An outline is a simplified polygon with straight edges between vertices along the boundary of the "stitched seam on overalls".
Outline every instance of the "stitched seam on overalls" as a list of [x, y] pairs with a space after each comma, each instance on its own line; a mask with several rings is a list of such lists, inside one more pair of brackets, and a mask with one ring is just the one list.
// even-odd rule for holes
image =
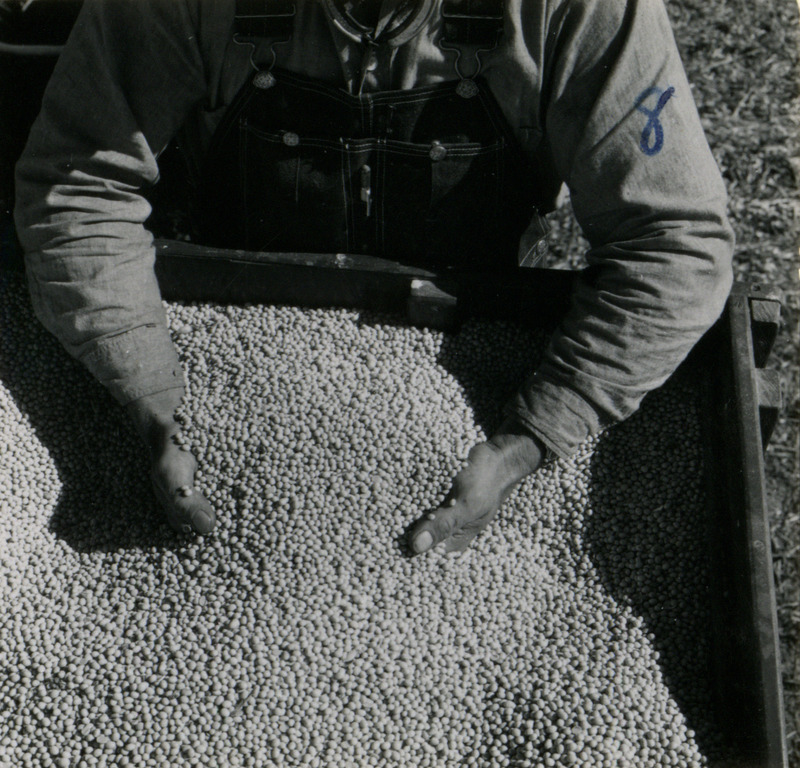
[[[265, 141], [281, 145], [284, 141], [284, 134], [265, 131], [251, 125], [247, 125], [246, 130], [250, 133]], [[301, 145], [308, 146], [319, 146], [343, 151], [338, 139], [319, 139], [313, 138], [299, 137]]]
[[[298, 90], [313, 93], [339, 102], [350, 107], [361, 104], [366, 97], [376, 104], [382, 104], [387, 102], [407, 104], [444, 99], [448, 98], [452, 95], [453, 87], [457, 81], [445, 81], [429, 86], [424, 86], [406, 91], [384, 91], [374, 94], [366, 94], [359, 96], [349, 94], [334, 87], [316, 86], [308, 84], [304, 81], [298, 81], [292, 85]], [[279, 74], [276, 79], [284, 81], [291, 79]]]
[[[340, 140], [299, 137], [302, 145], [320, 147], [343, 152], [376, 150], [377, 142], [381, 142], [386, 150], [396, 154], [404, 154], [410, 156], [422, 156], [430, 153], [431, 143], [424, 143], [404, 142], [399, 140], [379, 139], [375, 138], [359, 139], [346, 138], [349, 144], [347, 149], [343, 148]], [[447, 156], [476, 156], [488, 154], [492, 152], [502, 152], [505, 147], [505, 140], [502, 138], [490, 144], [484, 145], [477, 142], [463, 143], [457, 143], [442, 142], [441, 146], [447, 150]], [[282, 134], [264, 131], [248, 124], [243, 128], [246, 132], [275, 144], [284, 143]]]
[[404, 106], [419, 103], [425, 103], [429, 104], [433, 101], [441, 99], [450, 95], [445, 93], [428, 98], [423, 96], [413, 95], [415, 96], [394, 100], [392, 104], [401, 104]]
[[505, 142], [504, 149], [508, 146], [508, 151], [520, 156], [524, 157], [523, 153], [519, 151], [518, 139], [509, 130], [507, 122], [488, 87], [481, 87], [479, 90], [479, 97], [485, 113], [489, 119], [495, 131]]
[[298, 91], [304, 91], [317, 94], [337, 101], [348, 106], [352, 106], [354, 97], [351, 96], [343, 92], [339, 92], [335, 89], [324, 89], [312, 87], [304, 83], [302, 84], [299, 83], [295, 86]]
[[245, 243], [249, 245], [250, 241], [249, 236], [250, 234], [247, 183], [248, 176], [246, 170], [247, 166], [248, 142], [247, 120], [238, 119], [238, 128], [240, 136], [240, 145], [238, 161], [239, 167], [239, 179], [240, 191], [242, 202], [242, 209], [240, 214]]
[[[458, 81], [450, 80], [428, 86], [424, 86], [406, 91], [384, 91], [374, 94], [366, 94], [361, 97], [344, 92], [332, 87], [315, 86], [304, 81], [295, 81], [296, 89], [317, 94], [321, 96], [335, 100], [347, 106], [352, 107], [357, 104], [363, 113], [363, 103], [367, 98], [374, 104], [390, 103], [403, 105], [435, 101], [450, 98]], [[493, 127], [497, 130], [498, 127], [492, 116]], [[482, 98], [482, 104], [486, 110], [486, 105]], [[293, 78], [283, 78], [288, 80]]]
[[[380, 91], [374, 94], [365, 94], [377, 103], [391, 102], [396, 103], [412, 103], [416, 101], [429, 100], [449, 97], [458, 81], [453, 79], [425, 86], [421, 86], [408, 90], [400, 90]], [[333, 98], [343, 103], [352, 104], [362, 98], [333, 86], [312, 83], [286, 70], [272, 70], [279, 81], [289, 82], [299, 90], [304, 90]]]
[[301, 166], [299, 157], [295, 154], [293, 159], [294, 165], [294, 175], [295, 179], [294, 186], [294, 198], [295, 210], [299, 209], [300, 199], [300, 168]]
[[[498, 152], [502, 150], [502, 145], [496, 144], [485, 147], [478, 147], [472, 146], [464, 149], [459, 145], [454, 145], [442, 144], [441, 146], [447, 150], [446, 158], [466, 158], [483, 156]], [[387, 143], [386, 151], [396, 155], [403, 155], [411, 157], [420, 157], [429, 156], [431, 144], [422, 144], [410, 147], [390, 146]]]
[[213, 134], [207, 152], [207, 157], [215, 156], [219, 146], [234, 128], [239, 128], [241, 124], [241, 115], [249, 103], [252, 97], [257, 90], [251, 80], [246, 89], [242, 94], [240, 99], [235, 97], [227, 111], [223, 117], [222, 121]]
[[353, 249], [353, 245], [356, 232], [354, 197], [352, 183], [353, 176], [351, 162], [351, 155], [349, 151], [349, 146], [345, 143], [344, 148], [343, 157], [346, 158], [347, 168], [346, 180], [348, 193], [345, 197], [346, 217], [346, 221], [349, 222], [349, 226], [346, 225], [346, 250], [349, 251]]
[[[335, 139], [308, 138], [300, 136], [300, 142], [299, 146], [309, 146], [320, 147], [337, 151], [342, 152], [350, 151], [352, 149], [359, 151], [371, 149], [377, 139], [355, 139], [348, 137], [342, 137]], [[283, 144], [283, 134], [265, 131], [248, 124], [247, 131], [266, 141], [276, 144]], [[342, 139], [350, 143], [348, 149], [344, 149], [342, 145]]]
[[485, 91], [481, 88], [479, 91], [480, 102], [486, 115], [490, 121], [494, 130], [501, 136], [505, 135], [505, 132], [502, 126], [498, 124], [493, 108]]
[[378, 247], [381, 253], [385, 253], [385, 207], [386, 193], [385, 189], [386, 171], [386, 145], [385, 141], [377, 159], [377, 165], [379, 166], [380, 180], [379, 192], [380, 200], [380, 209], [379, 222], [376, 222], [376, 230], [379, 230]]
[[340, 145], [340, 170], [342, 189], [343, 200], [345, 208], [345, 214], [344, 218], [345, 228], [345, 251], [351, 251], [351, 229], [352, 227], [350, 219], [351, 213], [350, 197], [348, 197], [348, 191], [349, 177], [345, 171], [345, 158], [349, 166], [349, 155]]
[[[449, 80], [430, 86], [424, 86], [403, 91], [381, 92], [374, 94], [369, 94], [376, 104], [390, 103], [395, 104], [408, 104], [425, 101], [429, 102], [450, 98], [458, 81]], [[425, 88], [430, 88], [431, 92], [426, 92]]]
[[491, 209], [493, 212], [490, 224], [493, 228], [497, 228], [499, 224], [497, 212], [500, 204], [501, 198], [502, 183], [503, 181], [502, 176], [504, 163], [501, 162], [501, 159], [504, 155], [504, 143], [501, 139], [499, 143], [499, 147], [495, 157], [495, 174], [494, 199], [491, 204]]

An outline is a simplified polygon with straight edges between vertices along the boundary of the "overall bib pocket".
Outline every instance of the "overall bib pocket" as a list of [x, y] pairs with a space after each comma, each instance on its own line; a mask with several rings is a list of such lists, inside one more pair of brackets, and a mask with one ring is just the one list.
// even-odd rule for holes
[[302, 138], [293, 132], [267, 133], [243, 122], [240, 127], [239, 177], [241, 186], [240, 191], [245, 216], [244, 233], [246, 247], [255, 250], [287, 250], [312, 252], [319, 249], [319, 243], [329, 243], [328, 250], [348, 250], [347, 186], [347, 159], [344, 144], [337, 142]]
[[417, 253], [427, 262], [465, 263], [479, 257], [496, 244], [501, 176], [502, 142], [487, 146], [476, 143], [460, 143], [434, 142], [425, 145], [388, 141], [383, 146], [381, 186], [378, 192], [381, 211], [381, 246], [388, 257], [405, 260]]

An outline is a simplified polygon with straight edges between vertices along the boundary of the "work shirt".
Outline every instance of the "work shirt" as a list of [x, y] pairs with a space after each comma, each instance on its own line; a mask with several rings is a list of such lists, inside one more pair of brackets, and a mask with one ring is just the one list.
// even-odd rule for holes
[[[633, 413], [646, 393], [663, 383], [720, 313], [731, 284], [732, 233], [725, 212], [725, 189], [705, 139], [661, 0], [508, 0], [503, 36], [497, 50], [481, 55], [481, 73], [525, 153], [545, 159], [569, 189], [575, 214], [590, 244], [587, 267], [578, 279], [570, 310], [554, 334], [542, 361], [506, 409], [559, 456], [568, 456], [588, 436]], [[181, 128], [196, 157], [201, 157], [218, 122], [256, 65], [271, 60], [269, 45], [245, 45], [233, 40], [234, 0], [88, 0], [58, 63], [17, 171], [16, 224], [24, 247], [33, 303], [40, 319], [122, 403], [183, 385], [177, 355], [171, 342], [155, 275], [152, 237], [143, 226], [151, 210], [140, 191], [158, 180], [158, 156]], [[376, 59], [362, 73], [363, 49], [332, 23], [319, 2], [299, 2], [291, 43], [274, 48], [280, 68], [363, 93], [418, 87], [455, 79], [454, 56], [436, 45], [442, 20], [436, 10], [418, 35], [398, 47], [378, 47]], [[478, 59], [460, 61], [462, 75], [470, 77]]]

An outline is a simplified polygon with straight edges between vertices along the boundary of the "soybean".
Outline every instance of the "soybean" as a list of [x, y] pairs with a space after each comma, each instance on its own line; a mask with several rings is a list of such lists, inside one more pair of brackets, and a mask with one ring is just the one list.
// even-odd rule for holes
[[414, 328], [397, 318], [350, 311], [265, 306], [165, 305], [189, 384], [179, 420], [201, 467], [195, 485], [218, 509], [219, 529], [202, 541], [170, 532], [149, 487], [145, 453], [121, 411], [77, 363], [70, 361], [33, 318], [21, 279], [0, 277], [0, 419], [1, 579], [0, 647], [5, 674], [0, 677], [0, 765], [509, 766], [702, 766], [724, 749], [716, 730], [709, 681], [712, 649], [707, 635], [709, 526], [700, 427], [702, 392], [691, 376], [676, 379], [650, 397], [634, 417], [524, 481], [463, 557], [435, 551], [410, 559], [402, 544], [405, 527], [440, 504], [469, 450], [499, 423], [501, 405], [534, 367], [547, 341], [544, 334], [503, 323], [469, 323], [455, 335]]

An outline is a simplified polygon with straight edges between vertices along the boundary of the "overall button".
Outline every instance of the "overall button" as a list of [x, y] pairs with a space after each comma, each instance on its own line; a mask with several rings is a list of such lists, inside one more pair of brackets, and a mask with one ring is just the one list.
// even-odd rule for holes
[[430, 149], [429, 154], [431, 160], [435, 161], [439, 161], [445, 158], [447, 154], [447, 150], [439, 141], [434, 141]]
[[253, 85], [260, 89], [268, 89], [274, 86], [276, 82], [275, 78], [269, 71], [260, 71], [253, 77]]
[[300, 138], [297, 134], [293, 132], [288, 131], [283, 133], [282, 138], [283, 143], [287, 146], [293, 147], [297, 146], [300, 142]]
[[471, 98], [477, 95], [479, 91], [477, 84], [473, 80], [467, 79], [461, 79], [456, 86], [456, 93], [461, 97], [467, 99]]

